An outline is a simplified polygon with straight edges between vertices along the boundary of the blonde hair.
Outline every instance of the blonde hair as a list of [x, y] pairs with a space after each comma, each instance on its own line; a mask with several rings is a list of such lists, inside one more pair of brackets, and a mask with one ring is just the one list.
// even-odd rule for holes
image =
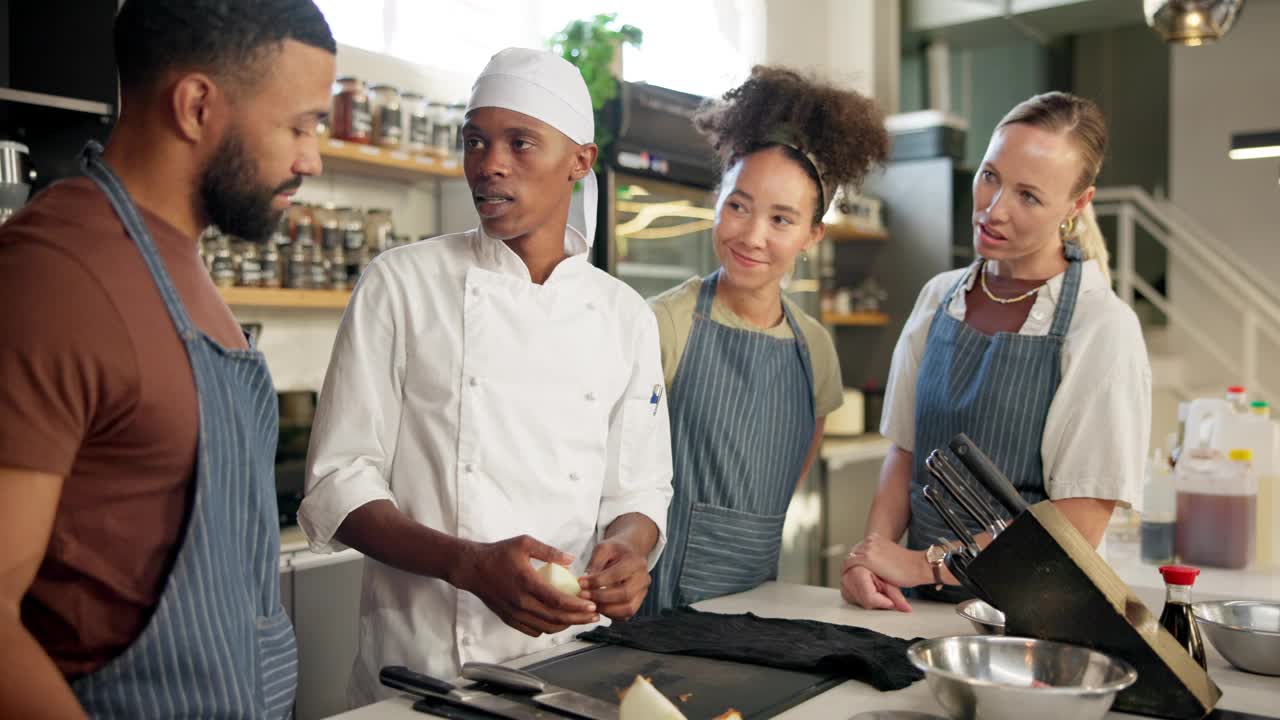
[[[1087, 99], [1063, 92], [1054, 91], [1034, 96], [1014, 107], [997, 125], [997, 130], [1011, 124], [1025, 124], [1053, 132], [1066, 132], [1082, 155], [1083, 168], [1071, 191], [1073, 196], [1077, 197], [1095, 183], [1104, 159], [1107, 141], [1107, 130], [1104, 116], [1096, 104]], [[1109, 280], [1109, 254], [1103, 237], [1097, 226], [1096, 216], [1090, 202], [1076, 218], [1071, 234], [1064, 236], [1064, 241], [1078, 242], [1085, 259], [1097, 259]]]
[[1085, 258], [1097, 260], [1105, 279], [1110, 283], [1111, 277], [1109, 268], [1110, 256], [1106, 241], [1098, 225], [1096, 214], [1093, 205], [1089, 203], [1076, 219], [1074, 233], [1066, 239], [1075, 241], [1079, 246]]

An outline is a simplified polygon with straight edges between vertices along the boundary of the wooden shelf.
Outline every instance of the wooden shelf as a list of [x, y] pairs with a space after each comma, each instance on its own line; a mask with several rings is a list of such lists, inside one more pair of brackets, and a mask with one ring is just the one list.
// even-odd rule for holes
[[320, 153], [323, 159], [326, 172], [330, 171], [412, 183], [441, 178], [460, 178], [463, 174], [460, 163], [456, 160], [443, 160], [370, 146], [330, 139], [322, 139], [320, 145]]
[[836, 313], [822, 313], [822, 322], [829, 325], [840, 326], [880, 327], [889, 324], [889, 317], [886, 313], [872, 311], [842, 314]]
[[888, 234], [883, 231], [869, 231], [852, 225], [841, 223], [833, 223], [826, 226], [826, 237], [834, 241], [843, 242], [882, 242], [888, 240]]
[[105, 116], [111, 116], [115, 113], [113, 107], [109, 104], [79, 99], [13, 89], [14, 88], [0, 87], [0, 101], [27, 106]]
[[230, 287], [218, 289], [227, 306], [238, 307], [287, 308], [312, 309], [333, 309], [340, 310], [345, 308], [351, 296], [350, 291], [334, 290], [280, 289], [273, 288]]

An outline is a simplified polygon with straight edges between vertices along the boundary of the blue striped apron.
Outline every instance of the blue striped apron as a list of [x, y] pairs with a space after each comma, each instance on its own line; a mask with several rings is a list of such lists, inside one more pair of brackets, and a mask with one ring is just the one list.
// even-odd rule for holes
[[640, 612], [645, 614], [751, 589], [776, 576], [785, 516], [809, 450], [816, 423], [810, 356], [802, 331], [784, 301], [782, 310], [794, 336], [787, 340], [714, 322], [711, 313], [721, 270], [704, 279], [697, 300], [690, 336], [669, 393], [673, 454], [673, 498], [669, 510], [666, 549], [653, 570], [651, 587]]
[[281, 603], [279, 588], [279, 532], [274, 480], [274, 458], [278, 432], [277, 401], [265, 361], [257, 350], [226, 350], [199, 330], [189, 318], [142, 220], [122, 184], [100, 159], [101, 147], [91, 142], [81, 157], [84, 171], [102, 188], [142, 256], [188, 354], [196, 385], [199, 409], [199, 428], [192, 507], [181, 548], [152, 618], [132, 645], [102, 668], [71, 683], [75, 695], [90, 716], [108, 718], [189, 717], [214, 718], [278, 718], [290, 716], [296, 688], [297, 661], [294, 631]]
[[[946, 313], [955, 293], [963, 291], [964, 276], [948, 291], [933, 318], [918, 375], [915, 412], [914, 468], [910, 492], [911, 519], [908, 535], [908, 548], [921, 551], [941, 538], [951, 538], [953, 534], [924, 497], [921, 489], [933, 480], [923, 465], [932, 449], [945, 449], [954, 435], [964, 431], [1002, 469], [1029, 504], [1048, 499], [1044, 483], [1041, 447], [1047, 415], [1061, 379], [1061, 348], [1073, 316], [1081, 278], [1081, 256], [1078, 246], [1069, 242], [1064, 253], [1069, 261], [1050, 331], [1043, 337], [1004, 332], [989, 336]], [[954, 602], [970, 597], [962, 588], [949, 586], [936, 593], [930, 585], [914, 589], [917, 596]], [[974, 535], [984, 530], [953, 502], [952, 506]], [[981, 259], [972, 272], [983, 272]], [[952, 456], [955, 466], [964, 467]], [[994, 500], [991, 505], [1004, 512]], [[974, 482], [979, 492], [987, 492]]]

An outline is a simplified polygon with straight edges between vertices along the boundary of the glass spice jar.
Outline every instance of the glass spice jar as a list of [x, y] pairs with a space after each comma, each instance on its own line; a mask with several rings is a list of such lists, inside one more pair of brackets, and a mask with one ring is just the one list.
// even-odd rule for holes
[[259, 287], [261, 283], [262, 269], [260, 256], [257, 243], [253, 242], [242, 242], [240, 252], [240, 260], [238, 268], [238, 285], [244, 287]]
[[403, 135], [403, 119], [400, 93], [396, 87], [384, 84], [371, 86], [373, 118], [373, 126], [372, 143], [390, 149], [400, 149]]
[[329, 285], [329, 273], [328, 262], [323, 248], [317, 245], [313, 245], [310, 249], [309, 265], [310, 267], [310, 275], [308, 279], [308, 287], [314, 289], [326, 289]]
[[423, 95], [411, 92], [407, 92], [402, 95], [401, 107], [405, 120], [403, 143], [404, 149], [409, 152], [417, 154], [424, 154], [432, 144], [432, 126], [427, 102]]
[[370, 100], [365, 84], [356, 77], [347, 76], [337, 79], [338, 88], [333, 97], [332, 125], [330, 132], [333, 138], [354, 143], [369, 144], [373, 134], [373, 119]]
[[281, 272], [280, 253], [278, 245], [274, 240], [267, 242], [261, 251], [260, 270], [260, 287], [269, 288], [280, 288], [282, 284]]
[[341, 214], [346, 208], [340, 209], [332, 203], [324, 203], [323, 205], [313, 210], [314, 223], [319, 227], [320, 246], [327, 250], [340, 245], [343, 241], [340, 223]]
[[328, 262], [328, 288], [336, 290], [347, 290], [348, 274], [346, 256], [343, 248], [341, 245], [329, 251]]
[[213, 250], [211, 260], [211, 274], [216, 287], [232, 287], [236, 284], [237, 274], [229, 236], [220, 234], [213, 243]]
[[365, 218], [365, 229], [366, 243], [372, 256], [392, 247], [394, 230], [390, 209], [371, 208], [366, 211]]
[[450, 113], [449, 108], [446, 104], [439, 102], [429, 102], [428, 111], [432, 126], [432, 142], [428, 151], [431, 156], [443, 159], [448, 157], [455, 142], [453, 135], [453, 129], [450, 122]]
[[364, 248], [366, 244], [365, 223], [365, 213], [357, 207], [348, 211], [342, 224], [343, 234], [343, 241], [342, 246], [345, 251], [349, 252]]
[[310, 287], [311, 273], [310, 258], [313, 245], [305, 245], [301, 243], [294, 243], [291, 247], [286, 274], [285, 286], [292, 289], [306, 289]]

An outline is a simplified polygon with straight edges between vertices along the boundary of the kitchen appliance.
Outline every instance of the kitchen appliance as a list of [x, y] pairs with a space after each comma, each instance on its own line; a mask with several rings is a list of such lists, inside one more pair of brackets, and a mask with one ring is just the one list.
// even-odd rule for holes
[[619, 720], [619, 704], [607, 702], [570, 690], [550, 685], [534, 674], [521, 670], [491, 663], [469, 662], [462, 666], [462, 676], [467, 679], [518, 692], [528, 693], [533, 701], [539, 705], [590, 720]]
[[957, 719], [1020, 720], [1029, 716], [1081, 720], [1099, 720], [1107, 714], [1118, 692], [1132, 685], [1137, 679], [1137, 672], [1125, 661], [1087, 648], [1056, 642], [1024, 638], [979, 635], [946, 637], [919, 641], [907, 650], [909, 659], [926, 674], [927, 682], [936, 699], [950, 717]]
[[652, 297], [694, 276], [704, 276], [719, 266], [711, 243], [715, 198], [713, 188], [718, 179], [718, 165], [706, 140], [694, 128], [691, 119], [705, 98], [642, 83], [621, 82], [617, 99], [609, 105], [602, 120], [616, 137], [601, 165], [599, 219], [593, 254], [594, 263], [634, 287], [643, 297]]
[[827, 415], [824, 430], [824, 434], [831, 437], [853, 437], [861, 435], [865, 432], [865, 409], [864, 396], [860, 390], [849, 388], [843, 388], [843, 404], [838, 408]]
[[0, 140], [0, 225], [4, 222], [26, 203], [38, 176], [31, 158], [30, 150], [27, 145], [12, 140]]

